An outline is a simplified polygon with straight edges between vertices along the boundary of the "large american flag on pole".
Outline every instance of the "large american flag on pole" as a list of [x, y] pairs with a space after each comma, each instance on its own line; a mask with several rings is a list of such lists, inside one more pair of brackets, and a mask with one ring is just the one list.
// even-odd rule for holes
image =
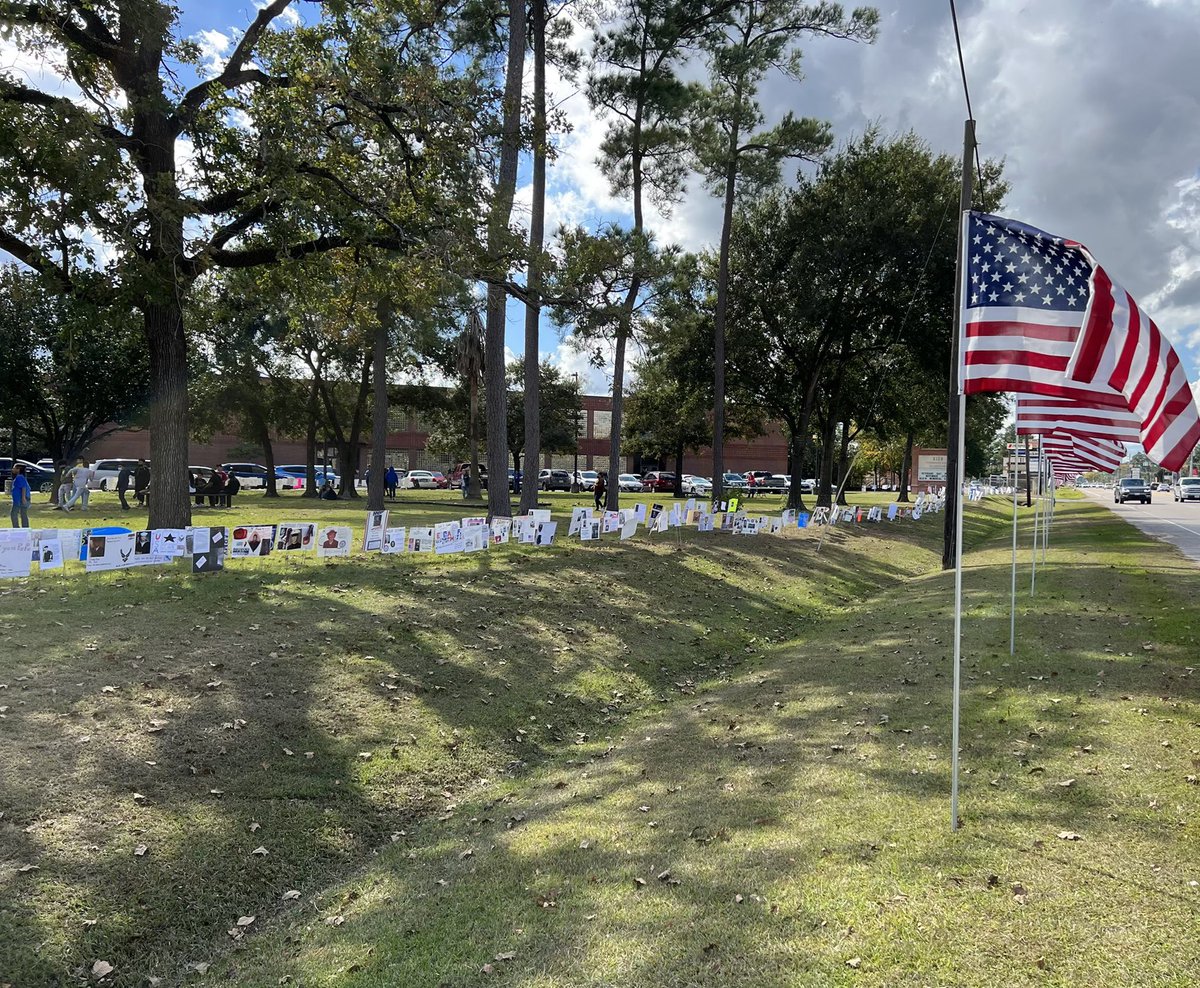
[[1007, 218], [972, 212], [965, 219], [963, 304], [964, 308], [963, 379], [966, 393], [1005, 391], [1044, 396], [1131, 412], [1138, 423], [1138, 438], [1151, 458], [1173, 471], [1182, 466], [1200, 438], [1200, 417], [1178, 357], [1158, 328], [1140, 312], [1131, 298], [1117, 287], [1082, 245]]
[[1059, 459], [1069, 464], [1083, 463], [1088, 465], [1091, 469], [1109, 472], [1115, 471], [1124, 458], [1126, 451], [1122, 444], [1103, 440], [1065, 434], [1051, 434], [1043, 437], [1041, 442], [1044, 453], [1052, 459]]

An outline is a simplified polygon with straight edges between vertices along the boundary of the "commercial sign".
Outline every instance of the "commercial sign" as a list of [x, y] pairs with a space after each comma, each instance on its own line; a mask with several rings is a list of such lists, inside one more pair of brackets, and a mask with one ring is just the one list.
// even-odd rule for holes
[[925, 483], [945, 483], [947, 479], [947, 455], [943, 453], [921, 453], [917, 459], [917, 481]]

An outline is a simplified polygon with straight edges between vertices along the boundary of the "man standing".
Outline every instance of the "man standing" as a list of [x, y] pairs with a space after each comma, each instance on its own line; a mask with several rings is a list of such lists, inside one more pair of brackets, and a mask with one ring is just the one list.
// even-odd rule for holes
[[10, 513], [12, 528], [29, 528], [28, 509], [31, 498], [31, 488], [25, 475], [26, 467], [22, 464], [15, 464], [10, 485], [13, 503]]
[[88, 467], [83, 459], [79, 459], [76, 466], [71, 470], [72, 495], [63, 507], [63, 511], [70, 511], [75, 503], [82, 499], [83, 510], [88, 510], [90, 494], [90, 485], [94, 472]]
[[605, 496], [607, 487], [607, 475], [606, 471], [601, 471], [596, 482], [594, 490], [594, 498], [595, 510], [599, 511], [603, 509]]
[[122, 509], [128, 511], [130, 507], [126, 500], [126, 493], [130, 488], [133, 477], [133, 469], [126, 463], [120, 470], [118, 474], [116, 488]]
[[391, 500], [395, 500], [397, 495], [397, 489], [399, 478], [394, 466], [389, 465], [385, 474], [385, 492], [387, 497]]
[[140, 506], [144, 505], [147, 494], [147, 489], [150, 483], [150, 469], [144, 458], [139, 460], [134, 475], [134, 491], [135, 497]]

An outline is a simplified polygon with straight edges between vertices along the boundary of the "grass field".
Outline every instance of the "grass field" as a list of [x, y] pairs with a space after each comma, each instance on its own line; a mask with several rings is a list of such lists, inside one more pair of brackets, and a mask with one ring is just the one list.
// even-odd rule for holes
[[[818, 556], [814, 532], [748, 539], [716, 534], [500, 550], [469, 558], [353, 557], [322, 563], [269, 558], [202, 579], [159, 570], [21, 580], [0, 593], [0, 850], [0, 984], [78, 984], [113, 966], [104, 983], [427, 985], [774, 985], [1195, 984], [1200, 926], [1200, 738], [1193, 608], [1200, 572], [1091, 503], [1062, 501], [1036, 599], [1022, 586], [1017, 655], [1008, 656], [1008, 507], [988, 502], [969, 511], [961, 833], [948, 834], [950, 579], [938, 569], [941, 519], [831, 533]], [[361, 524], [363, 505], [284, 503], [277, 516]], [[402, 522], [471, 514], [450, 500], [402, 508]], [[245, 507], [212, 516], [265, 521], [275, 508], [249, 497]], [[561, 513], [584, 498], [555, 497]]]

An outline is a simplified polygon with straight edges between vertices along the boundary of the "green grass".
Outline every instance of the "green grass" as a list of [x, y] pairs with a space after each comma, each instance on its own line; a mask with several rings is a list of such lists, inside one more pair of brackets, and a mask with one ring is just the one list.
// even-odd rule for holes
[[[948, 834], [950, 577], [938, 570], [941, 520], [830, 533], [819, 555], [814, 532], [745, 539], [715, 534], [496, 551], [479, 558], [354, 557], [336, 561], [237, 563], [207, 580], [145, 570], [96, 577], [35, 578], [0, 596], [0, 626], [10, 644], [0, 662], [0, 919], [0, 984], [75, 984], [98, 958], [114, 964], [113, 984], [145, 984], [145, 977], [235, 984], [458, 985], [789, 985], [1194, 984], [1200, 899], [1199, 768], [1194, 601], [1200, 572], [1091, 502], [1061, 502], [1037, 598], [1028, 597], [1029, 517], [1024, 518], [1018, 654], [1008, 656], [1008, 507], [991, 501], [968, 512], [961, 833]], [[227, 934], [241, 915], [257, 917], [239, 941]]]

